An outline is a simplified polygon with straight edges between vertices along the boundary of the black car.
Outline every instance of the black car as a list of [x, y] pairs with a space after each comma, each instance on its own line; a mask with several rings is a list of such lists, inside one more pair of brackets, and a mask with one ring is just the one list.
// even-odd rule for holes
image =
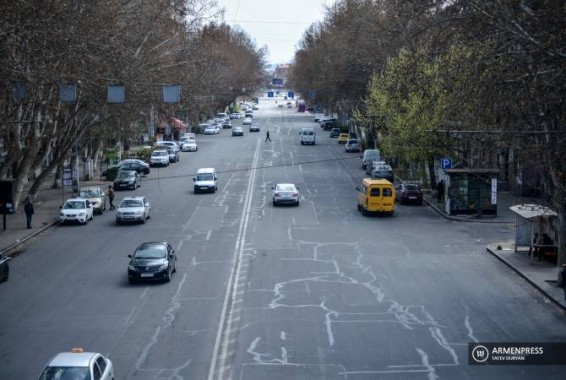
[[125, 162], [127, 163], [123, 163], [119, 166], [119, 170], [130, 171], [135, 171], [139, 174], [142, 175], [146, 175], [150, 173], [150, 168], [139, 163], [135, 162]]
[[338, 122], [335, 120], [326, 120], [322, 122], [321, 123], [321, 128], [323, 128], [323, 130], [328, 131], [332, 130], [334, 128], [338, 127]]
[[398, 184], [396, 191], [396, 197], [400, 204], [406, 204], [413, 203], [419, 205], [423, 205], [423, 194], [421, 190], [417, 184]]
[[135, 171], [126, 171], [120, 170], [117, 175], [113, 183], [114, 190], [126, 189], [130, 189], [134, 190], [141, 186], [141, 178], [139, 174]]
[[252, 132], [260, 132], [260, 126], [256, 124], [253, 124], [249, 126], [249, 131]]
[[129, 283], [134, 283], [143, 280], [151, 280], [149, 281], [162, 280], [169, 283], [172, 273], [176, 272], [176, 264], [177, 258], [173, 248], [168, 242], [144, 242], [135, 250], [134, 254], [127, 255], [131, 259], [128, 265], [128, 279]]
[[7, 256], [0, 255], [0, 282], [3, 282], [8, 280], [9, 276], [9, 267], [8, 262], [12, 259], [9, 257], [5, 257]]
[[329, 137], [334, 138], [340, 137], [339, 136], [341, 132], [342, 131], [338, 128], [333, 128], [330, 133]]

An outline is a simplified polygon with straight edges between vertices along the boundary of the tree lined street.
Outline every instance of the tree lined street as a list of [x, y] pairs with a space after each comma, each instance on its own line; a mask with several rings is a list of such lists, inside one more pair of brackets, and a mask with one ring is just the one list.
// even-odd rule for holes
[[[152, 205], [152, 218], [142, 225], [116, 226], [112, 212], [97, 216], [88, 226], [55, 226], [32, 241], [12, 263], [11, 280], [2, 285], [0, 295], [0, 379], [36, 378], [53, 354], [78, 346], [107, 355], [113, 362], [117, 379], [266, 379], [397, 379], [462, 378], [507, 379], [560, 378], [561, 366], [468, 366], [468, 342], [554, 342], [566, 335], [562, 311], [547, 301], [514, 273], [484, 251], [487, 244], [514, 237], [508, 224], [457, 223], [440, 217], [428, 206], [398, 206], [394, 217], [364, 217], [356, 210], [355, 187], [364, 175], [358, 154], [351, 154], [314, 123], [311, 115], [277, 107], [273, 101], [262, 98], [253, 119], [262, 127], [259, 134], [244, 129], [244, 137], [232, 137], [228, 129], [218, 135], [198, 136], [199, 151], [183, 154], [180, 162], [163, 169], [153, 169], [136, 191], [115, 192], [117, 200], [133, 194], [147, 196]], [[177, 251], [178, 265], [170, 283], [128, 285], [126, 273], [127, 257], [142, 241], [169, 241]], [[300, 188], [301, 206], [273, 207], [271, 187], [280, 182], [293, 182]], [[192, 194], [193, 176], [200, 167], [215, 167], [219, 177], [218, 193]], [[316, 146], [304, 146], [299, 143], [299, 131], [304, 127], [316, 127]], [[272, 142], [263, 141], [269, 129]]]

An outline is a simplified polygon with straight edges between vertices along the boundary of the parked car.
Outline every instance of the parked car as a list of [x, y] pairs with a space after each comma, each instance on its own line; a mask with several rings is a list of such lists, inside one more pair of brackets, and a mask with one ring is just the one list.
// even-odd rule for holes
[[216, 125], [209, 125], [204, 129], [203, 134], [206, 135], [210, 135], [219, 134], [219, 130], [216, 127]]
[[346, 144], [349, 138], [349, 137], [348, 133], [340, 133], [340, 135], [338, 137], [337, 142], [340, 144]]
[[289, 183], [280, 183], [273, 187], [272, 186], [273, 193], [273, 197], [272, 199], [273, 203], [273, 207], [281, 204], [292, 204], [298, 206], [300, 201], [299, 188], [295, 184]]
[[119, 171], [115, 180], [114, 181], [113, 186], [114, 190], [129, 189], [135, 190], [137, 188], [141, 186], [141, 178], [136, 171]]
[[330, 131], [334, 128], [337, 128], [338, 123], [337, 122], [337, 121], [330, 120], [326, 120], [321, 122], [321, 128], [326, 131]]
[[[132, 162], [137, 163], [146, 167], [147, 167], [149, 171], [150, 165], [150, 164], [140, 159], [124, 159], [118, 163], [119, 166], [123, 164]], [[150, 172], [148, 171], [146, 174], [147, 174]], [[152, 147], [147, 147], [150, 148]]]
[[0, 282], [3, 282], [8, 281], [9, 277], [9, 267], [8, 263], [11, 259], [11, 258], [0, 254]]
[[345, 151], [348, 152], [360, 152], [360, 146], [358, 140], [354, 139], [349, 139], [345, 145]]
[[232, 128], [232, 124], [230, 120], [231, 119], [226, 119], [222, 124], [222, 128], [227, 129]]
[[152, 153], [150, 160], [150, 165], [153, 166], [169, 166], [169, 155], [166, 149], [161, 149], [159, 150], [154, 150]]
[[55, 355], [47, 364], [38, 380], [81, 379], [114, 380], [114, 371], [112, 362], [102, 354], [91, 352], [86, 352], [81, 348], [73, 348], [71, 352], [65, 352]]
[[151, 216], [151, 206], [149, 202], [146, 197], [142, 196], [138, 196], [134, 197], [125, 197], [120, 203], [117, 209], [116, 218], [116, 224], [119, 224], [129, 222], [138, 222], [145, 223], [147, 218], [148, 220]]
[[136, 248], [133, 254], [127, 255], [130, 259], [127, 270], [129, 283], [134, 283], [141, 280], [162, 280], [166, 282], [170, 281], [172, 273], [176, 272], [176, 263], [177, 259], [174, 248], [167, 242], [145, 242]]
[[334, 138], [338, 138], [340, 136], [341, 132], [342, 131], [338, 128], [333, 128], [330, 132], [329, 137]]
[[384, 164], [380, 164], [382, 165], [377, 164], [379, 165], [373, 165], [371, 173], [371, 177], [375, 179], [385, 179], [392, 183], [394, 183], [394, 174], [392, 169], [390, 165]]
[[106, 193], [98, 186], [86, 186], [80, 188], [78, 198], [88, 199], [92, 205], [95, 213], [102, 214], [106, 209]]
[[93, 215], [94, 213], [92, 205], [88, 199], [78, 198], [67, 199], [63, 205], [60, 212], [59, 219], [59, 224], [74, 223], [87, 224], [91, 220], [93, 220]]
[[180, 157], [178, 153], [172, 148], [167, 148], [167, 150], [170, 164], [171, 163], [175, 163], [179, 161], [180, 159]]
[[362, 165], [361, 166], [363, 170], [367, 169], [368, 164], [374, 161], [379, 161], [381, 160], [380, 156], [380, 152], [379, 149], [366, 149], [361, 157], [362, 161]]
[[175, 151], [179, 152], [180, 151], [180, 147], [179, 146], [176, 142], [172, 141], [158, 141], [154, 144], [160, 149], [165, 149], [168, 147], [175, 149]]
[[253, 124], [249, 126], [249, 131], [252, 132], [260, 132], [260, 126], [257, 124]]
[[238, 126], [237, 126], [232, 129], [232, 136], [242, 136], [244, 135], [243, 128]]
[[379, 161], [373, 160], [375, 161], [370, 161], [370, 162], [366, 164], [366, 174], [370, 175], [371, 177], [373, 170], [378, 166], [385, 165], [387, 164], [383, 161]]
[[421, 190], [417, 184], [399, 184], [396, 188], [396, 197], [400, 204], [406, 204], [413, 203], [419, 205], [423, 205], [423, 194]]
[[141, 175], [145, 175], [150, 173], [150, 168], [137, 162], [126, 162], [121, 165], [120, 166], [120, 170], [127, 171], [133, 170], [134, 171]]

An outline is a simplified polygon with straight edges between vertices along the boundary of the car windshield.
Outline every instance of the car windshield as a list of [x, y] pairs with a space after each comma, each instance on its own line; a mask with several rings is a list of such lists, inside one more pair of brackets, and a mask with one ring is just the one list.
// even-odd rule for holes
[[41, 375], [40, 380], [91, 380], [90, 372], [88, 367], [47, 367]]
[[99, 197], [99, 192], [95, 190], [81, 190], [80, 195], [80, 197], [87, 198]]
[[122, 208], [141, 207], [143, 207], [143, 202], [139, 200], [133, 200], [129, 199], [131, 200], [123, 200], [119, 207]]
[[155, 259], [162, 258], [166, 257], [167, 253], [165, 245], [159, 244], [142, 244], [136, 251], [134, 255], [135, 258], [148, 259]]
[[157, 157], [161, 156], [165, 156], [168, 154], [165, 152], [161, 151], [157, 151], [152, 154], [152, 155]]
[[117, 176], [117, 178], [127, 178], [134, 177], [134, 173], [132, 172], [119, 172]]
[[391, 171], [383, 170], [377, 170], [376, 172], [375, 170], [375, 175], [378, 176], [384, 177], [392, 175], [392, 173]]
[[419, 189], [417, 185], [407, 185], [405, 186], [406, 190], [411, 191], [418, 191]]
[[213, 180], [213, 176], [212, 173], [199, 173], [201, 174], [197, 174], [197, 181], [211, 181]]
[[279, 185], [278, 187], [277, 185], [276, 191], [283, 192], [294, 192], [295, 190], [294, 186], [290, 185]]
[[84, 202], [78, 201], [69, 201], [64, 204], [63, 209], [83, 209], [84, 207]]

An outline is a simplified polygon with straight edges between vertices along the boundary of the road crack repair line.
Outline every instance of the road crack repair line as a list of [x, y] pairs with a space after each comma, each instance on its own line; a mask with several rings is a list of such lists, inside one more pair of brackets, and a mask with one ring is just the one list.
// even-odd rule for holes
[[[372, 323], [396, 323], [408, 330], [415, 330], [425, 328], [432, 338], [442, 349], [446, 351], [451, 359], [452, 363], [432, 364], [428, 363], [428, 354], [420, 348], [413, 347], [421, 357], [422, 363], [418, 369], [398, 368], [394, 372], [427, 372], [430, 379], [436, 379], [435, 366], [458, 366], [459, 362], [456, 351], [451, 347], [458, 344], [448, 343], [441, 330], [447, 327], [439, 324], [423, 305], [404, 305], [388, 297], [379, 280], [388, 278], [375, 273], [371, 265], [363, 264], [364, 259], [361, 243], [357, 242], [349, 243], [321, 243], [295, 240], [295, 246], [306, 247], [311, 246], [313, 251], [312, 258], [281, 258], [281, 260], [303, 262], [308, 261], [331, 266], [331, 270], [311, 272], [312, 276], [291, 279], [276, 283], [272, 290], [273, 298], [264, 309], [274, 310], [280, 308], [319, 308], [324, 316], [322, 322], [326, 330], [329, 348], [335, 346], [336, 342], [333, 327], [336, 323], [347, 324]], [[317, 295], [320, 302], [306, 303], [294, 303], [293, 296], [297, 293], [293, 290], [296, 285], [304, 282], [305, 288], [315, 297], [313, 284], [330, 283], [359, 286], [370, 292], [378, 304], [390, 305], [382, 312], [348, 312], [332, 306], [332, 296], [325, 294]], [[248, 349], [248, 353], [252, 355], [252, 360], [257, 363], [299, 365], [289, 362], [287, 357], [278, 358], [273, 354], [260, 352], [257, 347], [262, 337], [256, 337]], [[337, 246], [346, 247], [356, 252], [355, 260], [344, 262], [346, 255], [339, 256], [322, 253], [322, 249]], [[355, 273], [347, 275], [345, 265]], [[353, 374], [358, 372], [345, 371], [344, 373]]]

